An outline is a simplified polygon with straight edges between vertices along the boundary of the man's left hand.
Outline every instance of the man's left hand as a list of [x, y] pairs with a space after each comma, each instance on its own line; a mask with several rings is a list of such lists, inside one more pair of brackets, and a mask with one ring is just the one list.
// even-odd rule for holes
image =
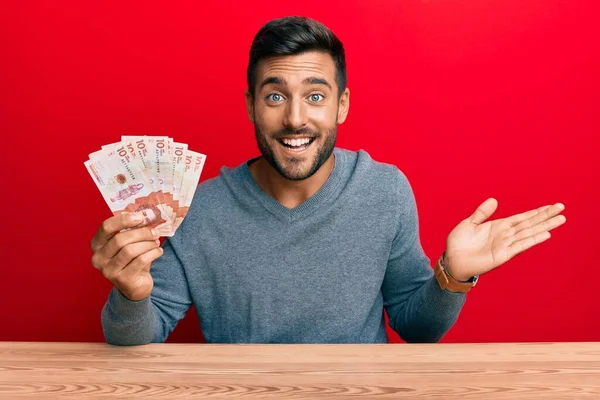
[[489, 198], [479, 206], [475, 212], [452, 230], [447, 239], [447, 246], [444, 260], [447, 270], [451, 276], [458, 280], [465, 281], [473, 276], [483, 274], [503, 264], [522, 252], [551, 238], [550, 231], [566, 223], [565, 215], [559, 215], [566, 207], [561, 203], [549, 205], [501, 219], [485, 222], [497, 209], [498, 203], [495, 198]]

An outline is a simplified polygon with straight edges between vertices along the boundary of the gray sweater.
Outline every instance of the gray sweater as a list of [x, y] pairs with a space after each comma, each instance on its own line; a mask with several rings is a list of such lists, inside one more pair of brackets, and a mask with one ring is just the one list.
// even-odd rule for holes
[[198, 188], [189, 213], [175, 235], [164, 242], [164, 253], [150, 268], [155, 283], [151, 296], [141, 301], [130, 301], [114, 287], [102, 312], [102, 324], [106, 341], [111, 344], [134, 345], [164, 341], [193, 303], [198, 314], [205, 340], [209, 343], [387, 343], [383, 308], [388, 312], [390, 326], [407, 342], [437, 342], [455, 323], [467, 295], [442, 291], [433, 275], [430, 260], [424, 253], [419, 238], [417, 207], [412, 189], [405, 175], [395, 166], [376, 162], [363, 150], [356, 152], [335, 148], [335, 170], [317, 193], [294, 209], [287, 208], [265, 193], [255, 182], [248, 167], [251, 160], [235, 168], [223, 167], [218, 177], [203, 182]]

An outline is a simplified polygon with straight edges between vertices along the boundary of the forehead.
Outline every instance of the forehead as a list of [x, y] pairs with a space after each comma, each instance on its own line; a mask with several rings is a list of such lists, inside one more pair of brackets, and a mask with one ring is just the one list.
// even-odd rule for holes
[[309, 76], [314, 76], [326, 78], [332, 84], [334, 84], [336, 70], [335, 69], [335, 64], [332, 57], [328, 53], [312, 51], [301, 54], [271, 57], [260, 61], [256, 70], [256, 81], [259, 85], [263, 79], [270, 77], [280, 77], [284, 78], [291, 83], [297, 83]]

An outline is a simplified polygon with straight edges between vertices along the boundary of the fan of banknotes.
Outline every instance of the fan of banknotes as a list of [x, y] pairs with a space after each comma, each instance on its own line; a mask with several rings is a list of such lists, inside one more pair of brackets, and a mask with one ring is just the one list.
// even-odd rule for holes
[[174, 142], [172, 138], [161, 136], [122, 136], [120, 142], [102, 146], [101, 150], [89, 154], [89, 159], [84, 163], [111, 211], [116, 215], [126, 212], [140, 212], [145, 218], [146, 225], [156, 228], [161, 236], [173, 236], [188, 212], [206, 159], [206, 155], [189, 150], [187, 144]]

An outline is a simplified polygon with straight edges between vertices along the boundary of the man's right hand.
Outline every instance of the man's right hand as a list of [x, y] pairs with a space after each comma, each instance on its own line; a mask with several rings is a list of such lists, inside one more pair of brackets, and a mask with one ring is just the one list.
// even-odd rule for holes
[[[150, 272], [151, 263], [163, 254], [163, 250], [160, 246], [159, 235], [154, 229], [147, 227], [138, 227], [143, 221], [143, 217], [137, 213], [125, 213], [107, 219], [103, 222], [91, 242], [91, 247], [94, 253], [91, 260], [94, 267], [100, 271], [106, 279], [113, 283], [122, 294], [133, 301], [141, 300], [149, 296], [153, 287], [153, 282]], [[123, 232], [119, 232], [128, 228], [134, 228]]]

